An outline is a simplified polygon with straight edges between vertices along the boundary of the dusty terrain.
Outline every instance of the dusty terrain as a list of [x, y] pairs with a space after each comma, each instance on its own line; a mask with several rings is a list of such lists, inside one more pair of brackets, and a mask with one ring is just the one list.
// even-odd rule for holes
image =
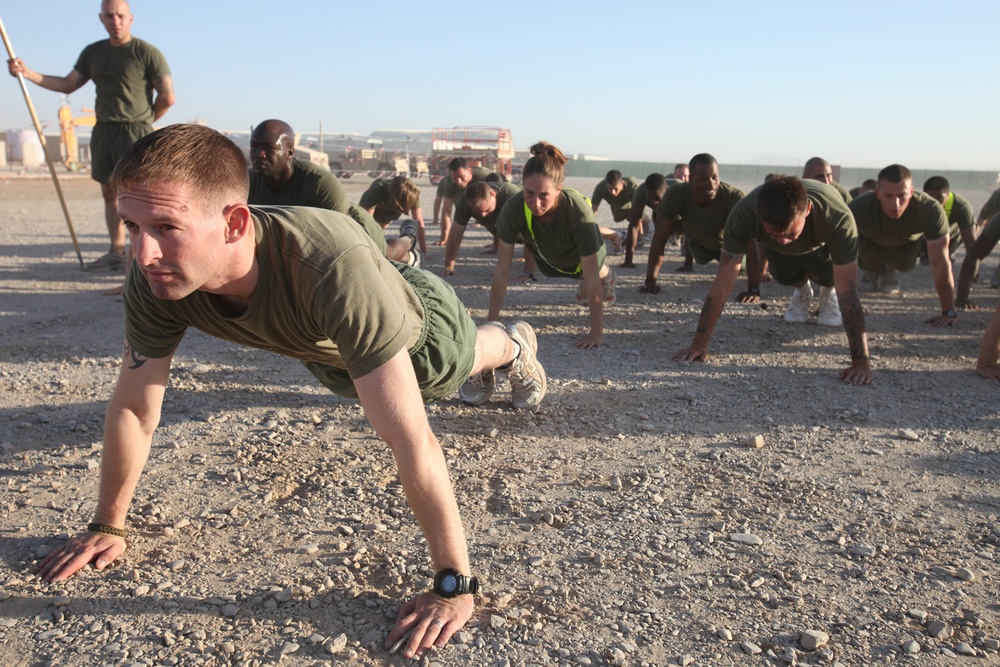
[[[769, 308], [729, 303], [715, 335], [712, 364], [677, 365], [670, 354], [688, 344], [714, 266], [676, 275], [677, 250], [670, 248], [662, 295], [640, 295], [643, 270], [619, 270], [618, 303], [608, 312], [604, 348], [581, 352], [572, 345], [587, 325], [569, 282], [550, 280], [509, 289], [505, 313], [535, 325], [550, 391], [539, 413], [515, 412], [501, 394], [486, 408], [466, 408], [455, 398], [427, 408], [447, 456], [468, 534], [473, 565], [485, 589], [472, 624], [424, 663], [447, 665], [737, 665], [998, 664], [1000, 547], [1000, 387], [975, 376], [971, 365], [998, 292], [977, 284], [972, 297], [990, 309], [960, 316], [957, 327], [937, 331], [923, 322], [939, 310], [927, 266], [903, 277], [904, 297], [864, 296], [877, 380], [869, 387], [844, 386], [836, 374], [849, 361], [843, 330], [781, 322], [789, 290], [768, 283], [763, 290]], [[389, 452], [374, 436], [358, 406], [324, 392], [298, 363], [189, 332], [177, 356], [160, 428], [133, 504], [131, 549], [104, 574], [88, 569], [66, 583], [44, 584], [35, 577], [39, 557], [90, 521], [97, 491], [103, 412], [117, 373], [122, 341], [121, 301], [101, 294], [122, 276], [80, 272], [50, 180], [7, 178], [0, 191], [0, 665], [408, 664], [380, 648], [399, 604], [430, 583], [427, 552], [395, 476]], [[488, 235], [475, 227], [467, 233], [454, 286], [477, 320], [485, 317], [492, 258], [480, 254]], [[63, 181], [86, 260], [103, 252], [106, 240], [97, 185], [79, 178]], [[355, 199], [368, 183], [354, 179], [345, 183]], [[427, 266], [439, 271], [444, 252], [437, 248]], [[423, 188], [428, 220], [434, 189]], [[593, 179], [570, 183], [589, 194]]]

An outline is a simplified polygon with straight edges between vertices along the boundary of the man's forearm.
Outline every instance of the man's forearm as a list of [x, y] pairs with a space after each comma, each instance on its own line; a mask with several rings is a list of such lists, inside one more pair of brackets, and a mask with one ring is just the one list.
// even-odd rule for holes
[[843, 295], [838, 295], [838, 301], [848, 342], [851, 359], [855, 361], [869, 359], [869, 354], [863, 308], [856, 286], [845, 290]]
[[133, 413], [116, 408], [113, 404], [108, 407], [105, 418], [104, 448], [102, 453], [100, 487], [98, 502], [94, 515], [94, 521], [117, 527], [124, 527], [133, 495], [150, 450], [154, 425], [146, 428]]

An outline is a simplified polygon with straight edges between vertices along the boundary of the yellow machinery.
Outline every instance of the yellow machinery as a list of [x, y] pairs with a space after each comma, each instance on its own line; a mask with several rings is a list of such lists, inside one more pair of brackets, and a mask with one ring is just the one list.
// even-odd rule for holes
[[[58, 116], [63, 156], [63, 163], [67, 169], [75, 172], [80, 168], [79, 157], [79, 147], [76, 132], [78, 126], [90, 127], [96, 125], [96, 116], [92, 115], [78, 117], [74, 117], [68, 102], [64, 101], [58, 112]], [[82, 108], [82, 112], [94, 114], [94, 109]]]

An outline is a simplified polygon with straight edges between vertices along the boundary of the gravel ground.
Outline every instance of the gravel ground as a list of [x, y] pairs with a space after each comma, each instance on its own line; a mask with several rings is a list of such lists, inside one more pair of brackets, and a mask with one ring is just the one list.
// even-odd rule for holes
[[[998, 664], [1000, 508], [999, 386], [974, 376], [972, 364], [998, 293], [976, 284], [972, 297], [987, 308], [942, 331], [923, 323], [939, 309], [928, 266], [903, 276], [904, 296], [864, 295], [876, 381], [868, 387], [843, 386], [835, 376], [849, 361], [844, 331], [781, 321], [790, 290], [768, 283], [762, 289], [769, 308], [730, 303], [715, 333], [712, 364], [676, 365], [669, 357], [689, 342], [714, 266], [676, 275], [677, 249], [670, 249], [659, 296], [639, 294], [644, 270], [619, 270], [618, 303], [607, 313], [605, 346], [595, 352], [574, 349], [588, 322], [568, 281], [548, 280], [509, 289], [504, 315], [534, 324], [550, 390], [539, 413], [513, 411], [501, 393], [485, 408], [469, 408], [452, 399], [427, 408], [444, 449], [467, 530], [472, 563], [486, 590], [470, 625], [422, 662], [435, 665], [737, 665]], [[98, 484], [103, 411], [117, 374], [122, 339], [121, 300], [101, 295], [122, 276], [80, 272], [50, 180], [10, 178], [0, 184], [0, 582], [0, 665], [320, 665], [405, 665], [380, 647], [402, 601], [427, 586], [432, 574], [425, 545], [398, 483], [390, 453], [372, 432], [358, 405], [326, 393], [297, 362], [190, 333], [176, 356], [161, 425], [133, 504], [131, 549], [103, 574], [87, 569], [69, 581], [47, 585], [33, 575], [42, 556], [90, 521]], [[479, 254], [489, 236], [473, 227], [466, 236], [455, 287], [477, 321], [485, 317], [493, 258]], [[86, 260], [105, 250], [99, 189], [86, 178], [63, 181]], [[436, 247], [426, 265], [439, 271], [444, 252]], [[577, 179], [569, 184], [589, 193], [594, 179]], [[344, 182], [355, 199], [368, 182]], [[432, 188], [424, 187], [424, 209], [430, 218]]]

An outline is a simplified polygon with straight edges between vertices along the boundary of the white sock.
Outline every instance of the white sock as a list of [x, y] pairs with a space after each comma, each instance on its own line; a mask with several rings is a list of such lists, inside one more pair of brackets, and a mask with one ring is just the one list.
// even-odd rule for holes
[[834, 292], [835, 287], [821, 287], [820, 294], [820, 299], [828, 298], [832, 291]]
[[802, 286], [796, 287], [796, 291], [802, 295], [812, 296], [812, 288], [811, 284], [808, 279]]

